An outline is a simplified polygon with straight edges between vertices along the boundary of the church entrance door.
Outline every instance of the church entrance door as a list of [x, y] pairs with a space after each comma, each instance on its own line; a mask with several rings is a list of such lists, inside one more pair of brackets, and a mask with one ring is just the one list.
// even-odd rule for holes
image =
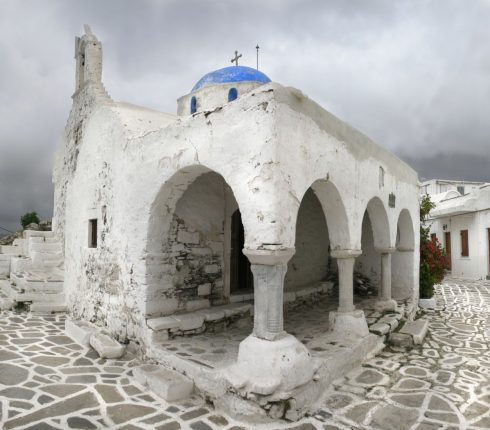
[[253, 292], [253, 276], [248, 258], [244, 255], [242, 251], [244, 247], [244, 229], [240, 211], [236, 210], [232, 215], [231, 230], [231, 236], [230, 281], [230, 293], [233, 294], [248, 292]]

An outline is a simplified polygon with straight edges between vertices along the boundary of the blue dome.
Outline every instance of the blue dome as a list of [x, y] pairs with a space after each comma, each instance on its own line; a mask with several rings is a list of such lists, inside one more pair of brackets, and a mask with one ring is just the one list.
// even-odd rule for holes
[[203, 87], [208, 85], [230, 83], [236, 82], [253, 81], [263, 83], [267, 83], [271, 81], [265, 74], [253, 68], [242, 66], [230, 66], [209, 73], [203, 76], [194, 86], [191, 91], [191, 93]]

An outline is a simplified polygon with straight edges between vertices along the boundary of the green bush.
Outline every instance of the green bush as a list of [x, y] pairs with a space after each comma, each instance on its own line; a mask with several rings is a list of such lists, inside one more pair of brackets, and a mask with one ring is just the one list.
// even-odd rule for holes
[[29, 224], [34, 223], [39, 224], [40, 220], [37, 213], [34, 210], [33, 212], [29, 212], [23, 215], [20, 220], [22, 227], [25, 229]]

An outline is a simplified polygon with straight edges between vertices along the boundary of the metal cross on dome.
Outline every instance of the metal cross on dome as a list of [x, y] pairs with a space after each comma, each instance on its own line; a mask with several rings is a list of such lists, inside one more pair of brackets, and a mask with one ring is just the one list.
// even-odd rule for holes
[[235, 57], [231, 59], [231, 63], [234, 63], [235, 61], [235, 65], [238, 66], [238, 60], [241, 56], [242, 58], [242, 54], [238, 54], [238, 51], [235, 51]]

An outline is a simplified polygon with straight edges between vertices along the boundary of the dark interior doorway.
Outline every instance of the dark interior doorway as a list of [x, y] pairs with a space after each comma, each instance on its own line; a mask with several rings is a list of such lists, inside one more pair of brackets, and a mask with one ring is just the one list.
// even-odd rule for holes
[[230, 293], [232, 294], [236, 293], [253, 292], [253, 276], [248, 258], [242, 252], [244, 245], [244, 229], [240, 211], [236, 210], [232, 215], [231, 230], [231, 259], [230, 263], [231, 267], [230, 274]]

